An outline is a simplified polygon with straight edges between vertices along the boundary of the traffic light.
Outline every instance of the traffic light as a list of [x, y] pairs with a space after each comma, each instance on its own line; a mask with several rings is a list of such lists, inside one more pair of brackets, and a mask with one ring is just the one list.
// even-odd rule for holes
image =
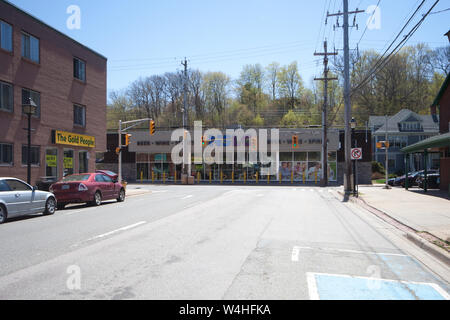
[[292, 136], [292, 148], [294, 149], [298, 149], [299, 147], [299, 137], [297, 136]]
[[250, 146], [250, 151], [255, 152], [259, 151], [258, 150], [258, 141], [257, 137], [251, 137]]
[[131, 134], [126, 134], [125, 139], [125, 146], [128, 147], [131, 141]]
[[389, 149], [390, 145], [389, 141], [380, 141], [379, 143], [378, 141], [376, 145], [377, 149], [381, 149], [386, 150], [384, 149]]
[[150, 123], [150, 127], [149, 125], [150, 131], [150, 135], [154, 136], [153, 135], [155, 134], [156, 130], [156, 128], [155, 121], [151, 120]]
[[119, 155], [121, 151], [121, 148], [117, 147], [116, 150], [116, 154]]

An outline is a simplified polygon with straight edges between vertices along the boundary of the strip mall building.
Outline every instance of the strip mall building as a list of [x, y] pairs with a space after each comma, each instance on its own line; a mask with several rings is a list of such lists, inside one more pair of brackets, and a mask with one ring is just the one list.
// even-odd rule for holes
[[[180, 143], [171, 141], [172, 130], [159, 128], [155, 135], [151, 136], [148, 130], [137, 130], [128, 132], [132, 135], [130, 144], [122, 154], [123, 165], [122, 166], [124, 179], [128, 181], [137, 181], [141, 179], [145, 181], [161, 181], [165, 178], [167, 182], [179, 181], [182, 169], [181, 165], [175, 165], [171, 158], [172, 149]], [[278, 174], [271, 177], [271, 181], [279, 181], [280, 175], [283, 182], [305, 183], [316, 183], [322, 175], [322, 129], [279, 129], [279, 154], [274, 158], [278, 159]], [[197, 179], [199, 174], [202, 181], [208, 181], [211, 173], [211, 180], [215, 182], [231, 182], [233, 178], [237, 182], [251, 181], [255, 182], [257, 172], [262, 184], [267, 177], [263, 174], [262, 166], [259, 161], [252, 163], [249, 158], [250, 136], [247, 136], [245, 144], [246, 148], [246, 164], [227, 164], [224, 146], [224, 164], [209, 165], [205, 163], [199, 164], [194, 164], [194, 145], [192, 145], [192, 175]], [[344, 160], [344, 134], [336, 129], [330, 129], [328, 136], [328, 172], [330, 183], [343, 184]], [[370, 132], [362, 131], [356, 134], [358, 145], [362, 146], [364, 157], [358, 165], [359, 183], [371, 184], [371, 137]], [[99, 169], [105, 169], [117, 172], [118, 157], [115, 152], [118, 142], [118, 134], [112, 132], [108, 134], [107, 152], [102, 162], [97, 164]], [[215, 137], [215, 143], [222, 143], [236, 146], [236, 140], [219, 137]], [[292, 136], [299, 136], [299, 146], [294, 148], [292, 142]], [[206, 144], [212, 143], [210, 137], [206, 137]], [[271, 148], [269, 143], [268, 148], [269, 153]], [[235, 161], [237, 157], [235, 148]], [[270, 129], [266, 130], [270, 135]], [[192, 131], [190, 136], [194, 136]]]
[[42, 176], [60, 178], [66, 173], [86, 172], [95, 170], [96, 153], [106, 151], [106, 81], [107, 59], [101, 55], [74, 40], [6, 1], [0, 0], [0, 176], [11, 176], [26, 180], [27, 172], [27, 126], [27, 117], [22, 111], [22, 105], [31, 98], [38, 106], [36, 113], [32, 116], [31, 125], [32, 130], [31, 137], [31, 183], [35, 184]]

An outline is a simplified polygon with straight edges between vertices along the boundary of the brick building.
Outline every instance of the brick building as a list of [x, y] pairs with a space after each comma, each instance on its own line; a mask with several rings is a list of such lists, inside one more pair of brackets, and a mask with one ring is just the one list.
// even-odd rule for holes
[[34, 184], [40, 177], [49, 176], [60, 178], [66, 173], [85, 172], [95, 170], [96, 152], [104, 152], [106, 148], [106, 75], [107, 59], [101, 55], [74, 40], [6, 1], [0, 0], [0, 176], [13, 176], [25, 180], [27, 175], [27, 130], [27, 117], [22, 110], [22, 106], [30, 97], [38, 106], [36, 113], [32, 117], [31, 126], [33, 130], [31, 136], [31, 183]]

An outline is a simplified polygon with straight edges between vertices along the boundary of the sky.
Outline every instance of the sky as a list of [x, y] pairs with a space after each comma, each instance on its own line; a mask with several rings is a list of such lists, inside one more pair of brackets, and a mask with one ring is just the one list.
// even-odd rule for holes
[[[305, 86], [311, 87], [314, 76], [321, 76], [323, 67], [321, 58], [314, 56], [314, 51], [323, 52], [323, 41], [327, 38], [330, 50], [343, 48], [343, 28], [332, 29], [337, 22], [336, 17], [330, 17], [325, 25], [326, 12], [341, 12], [343, 0], [119, 0], [8, 0], [53, 27], [108, 58], [108, 92], [125, 89], [130, 83], [139, 78], [183, 69], [181, 62], [186, 56], [190, 68], [205, 71], [222, 71], [234, 79], [238, 78], [244, 65], [259, 63], [264, 66], [275, 61], [285, 65], [297, 60]], [[374, 24], [377, 28], [366, 28], [367, 20], [376, 15], [366, 12], [356, 16], [357, 29], [351, 27], [350, 46], [354, 50], [358, 42], [359, 50], [371, 49], [381, 52], [396, 36], [408, 18], [423, 0], [349, 0], [349, 8], [364, 10], [379, 3], [380, 14]], [[444, 35], [450, 28], [450, 0], [441, 0], [407, 44], [423, 42], [433, 48], [448, 45], [448, 40]], [[67, 7], [77, 5], [81, 10], [80, 29], [69, 29], [66, 24], [69, 17]], [[429, 10], [436, 0], [426, 0], [416, 17], [402, 35], [409, 31], [425, 12]], [[344, 24], [341, 17], [339, 25]]]

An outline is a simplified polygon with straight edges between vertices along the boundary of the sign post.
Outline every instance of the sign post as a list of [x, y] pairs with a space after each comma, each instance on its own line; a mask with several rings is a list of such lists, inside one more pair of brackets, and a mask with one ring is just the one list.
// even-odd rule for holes
[[351, 159], [353, 160], [354, 168], [354, 196], [358, 197], [358, 193], [357, 180], [357, 167], [356, 169], [357, 161], [363, 160], [363, 155], [362, 148], [354, 148], [352, 149], [351, 150]]

